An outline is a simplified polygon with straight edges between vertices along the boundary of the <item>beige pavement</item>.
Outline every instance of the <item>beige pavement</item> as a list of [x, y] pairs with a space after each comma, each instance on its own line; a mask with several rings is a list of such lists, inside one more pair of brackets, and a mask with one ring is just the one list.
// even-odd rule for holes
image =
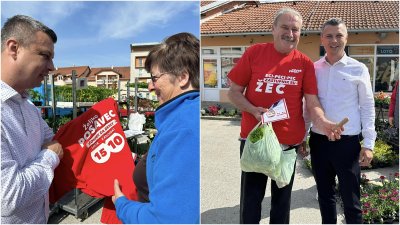
[[[238, 139], [240, 130], [240, 121], [209, 120], [203, 119], [201, 121], [201, 223], [210, 224], [218, 224], [222, 223], [229, 224], [239, 224], [239, 219], [240, 180], [239, 143]], [[295, 180], [293, 187], [291, 206], [291, 215], [290, 222], [297, 224], [317, 224], [321, 223], [318, 202], [315, 197], [316, 193], [316, 188], [314, 180], [311, 173], [305, 166], [303, 161], [298, 158], [296, 168]], [[262, 205], [263, 206], [261, 224], [269, 223], [270, 197], [270, 186], [268, 182], [265, 198]], [[377, 179], [381, 174], [386, 175], [398, 171], [398, 166], [390, 168], [376, 169], [368, 171], [362, 171], [362, 173], [366, 173], [369, 179]], [[343, 213], [338, 204], [338, 223], [341, 224], [345, 223]]]

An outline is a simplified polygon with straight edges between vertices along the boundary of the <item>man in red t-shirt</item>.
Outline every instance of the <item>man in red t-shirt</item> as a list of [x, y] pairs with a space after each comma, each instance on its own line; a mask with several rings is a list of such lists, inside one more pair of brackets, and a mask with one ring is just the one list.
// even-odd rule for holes
[[[301, 144], [304, 137], [305, 129], [302, 106], [302, 100], [305, 96], [307, 108], [315, 125], [321, 128], [331, 140], [340, 139], [341, 129], [336, 128], [335, 123], [327, 120], [322, 109], [317, 97], [318, 92], [313, 62], [306, 56], [296, 49], [299, 40], [302, 21], [301, 15], [295, 10], [287, 8], [279, 10], [275, 18], [272, 30], [274, 42], [252, 45], [243, 55], [238, 63], [230, 72], [228, 76], [231, 81], [231, 85], [228, 95], [232, 103], [242, 110], [240, 155], [242, 153], [246, 139], [249, 133], [260, 120], [262, 114], [274, 103], [281, 99], [285, 99], [290, 117], [289, 119], [273, 122], [272, 125], [279, 141], [285, 150], [296, 148]], [[264, 197], [268, 177], [262, 173], [242, 172], [240, 210], [240, 223], [259, 223], [261, 216], [261, 203]], [[282, 188], [278, 188], [275, 181], [271, 181], [271, 202], [270, 223], [288, 224], [290, 215], [290, 203], [291, 193], [294, 177], [293, 173], [290, 184]], [[305, 149], [298, 148], [301, 154], [305, 154]]]

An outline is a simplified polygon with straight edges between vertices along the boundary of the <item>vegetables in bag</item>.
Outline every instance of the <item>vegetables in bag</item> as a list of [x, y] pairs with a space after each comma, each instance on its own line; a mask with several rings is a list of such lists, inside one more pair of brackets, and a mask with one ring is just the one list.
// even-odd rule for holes
[[270, 123], [262, 124], [259, 122], [248, 135], [241, 158], [241, 169], [245, 172], [254, 172], [263, 173], [269, 176], [270, 175], [279, 176], [281, 171], [274, 168], [279, 164], [282, 150], [271, 124]]

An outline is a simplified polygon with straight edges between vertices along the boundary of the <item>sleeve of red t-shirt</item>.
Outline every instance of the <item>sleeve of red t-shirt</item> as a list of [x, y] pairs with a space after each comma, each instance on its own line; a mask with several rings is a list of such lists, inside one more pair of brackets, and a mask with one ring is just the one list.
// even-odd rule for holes
[[397, 93], [398, 89], [398, 85], [399, 81], [397, 81], [395, 85], [395, 87], [392, 92], [391, 99], [389, 107], [389, 117], [394, 117], [394, 113]]
[[231, 81], [240, 86], [245, 87], [247, 86], [250, 81], [252, 72], [251, 67], [251, 55], [254, 54], [254, 48], [256, 48], [256, 46], [251, 46], [253, 47], [248, 48], [237, 63], [235, 67], [229, 72], [228, 77]]
[[308, 57], [304, 56], [303, 55], [304, 61], [304, 63], [305, 73], [303, 77], [303, 86], [302, 86], [304, 95], [305, 94], [318, 95], [318, 91], [316, 77], [314, 65], [313, 63]]

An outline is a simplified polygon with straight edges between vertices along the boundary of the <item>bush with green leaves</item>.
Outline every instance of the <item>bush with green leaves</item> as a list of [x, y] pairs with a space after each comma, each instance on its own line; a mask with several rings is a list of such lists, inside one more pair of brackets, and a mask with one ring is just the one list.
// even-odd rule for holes
[[46, 118], [44, 119], [47, 123], [50, 126], [48, 127], [54, 128], [54, 126], [57, 131], [59, 128], [67, 123], [72, 120], [72, 114], [69, 114], [69, 115], [58, 117], [57, 115], [55, 122], [55, 124], [53, 124], [53, 118]]
[[[80, 102], [98, 102], [109, 97], [111, 97], [117, 93], [117, 89], [110, 89], [102, 87], [89, 86], [85, 89], [81, 89], [76, 91], [77, 101]], [[70, 86], [55, 86], [56, 97], [56, 101], [61, 101], [68, 102], [72, 101], [72, 87]]]
[[380, 167], [384, 167], [393, 165], [393, 163], [397, 161], [398, 157], [392, 149], [392, 147], [385, 142], [381, 140], [377, 140], [375, 143], [374, 151], [374, 155], [371, 164], [373, 168]]
[[[143, 88], [147, 89], [148, 87], [148, 83], [144, 82], [138, 82], [137, 84], [138, 88]], [[135, 83], [131, 83], [130, 82], [129, 87], [131, 87], [135, 88]]]
[[234, 117], [232, 116], [236, 116], [236, 112], [237, 114], [236, 109], [230, 109], [228, 110], [227, 110], [226, 114], [229, 116]]
[[40, 101], [43, 97], [38, 91], [31, 89], [29, 89], [28, 92], [29, 95], [31, 100], [34, 101]]
[[225, 108], [220, 108], [218, 111], [218, 115], [224, 115], [226, 111]]

